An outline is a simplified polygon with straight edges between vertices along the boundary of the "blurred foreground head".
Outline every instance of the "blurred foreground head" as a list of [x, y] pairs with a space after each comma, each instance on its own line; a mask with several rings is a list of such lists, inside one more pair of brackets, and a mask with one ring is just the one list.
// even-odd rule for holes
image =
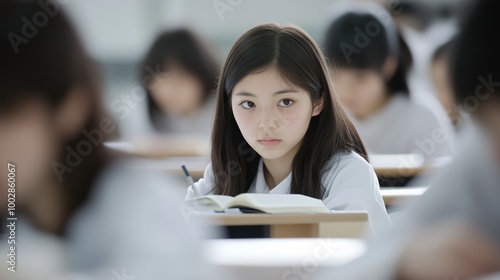
[[[50, 231], [61, 233], [67, 218], [85, 199], [90, 185], [104, 162], [102, 141], [116, 130], [111, 120], [105, 117], [100, 103], [96, 70], [64, 14], [58, 1], [8, 1], [0, 1], [0, 129], [0, 150], [2, 166], [7, 166], [7, 162], [15, 163], [17, 172], [17, 208], [33, 219], [34, 223], [40, 227]], [[2, 183], [1, 196], [6, 196], [6, 186]], [[1, 198], [2, 203], [8, 200]]]
[[500, 22], [496, 18], [500, 6], [500, 2], [493, 0], [481, 0], [476, 6], [463, 25], [461, 34], [457, 38], [456, 47], [453, 53], [450, 71], [456, 98], [466, 112], [470, 113], [484, 126], [491, 137], [493, 146], [500, 160], [500, 50]]

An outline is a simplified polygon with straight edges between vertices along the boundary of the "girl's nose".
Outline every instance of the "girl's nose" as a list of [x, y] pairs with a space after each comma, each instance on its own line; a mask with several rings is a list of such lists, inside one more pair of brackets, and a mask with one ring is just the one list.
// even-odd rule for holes
[[271, 108], [263, 108], [261, 111], [259, 123], [259, 128], [262, 129], [268, 129], [273, 130], [277, 128], [278, 126], [278, 120], [279, 120]]

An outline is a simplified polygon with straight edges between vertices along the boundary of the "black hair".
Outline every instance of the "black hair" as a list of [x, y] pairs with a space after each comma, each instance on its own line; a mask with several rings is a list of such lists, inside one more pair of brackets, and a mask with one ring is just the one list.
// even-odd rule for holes
[[[166, 31], [160, 34], [155, 41], [148, 52], [141, 66], [141, 79], [150, 75], [151, 70], [156, 71], [165, 72], [171, 63], [174, 63], [199, 79], [203, 87], [203, 102], [206, 102], [213, 94], [216, 87], [216, 81], [219, 69], [218, 64], [203, 42], [190, 30], [183, 28]], [[161, 124], [161, 120], [165, 115], [151, 94], [151, 88], [146, 87], [149, 117], [154, 127], [159, 131], [164, 131], [165, 129]]]
[[389, 21], [388, 26], [384, 26], [383, 22], [377, 17], [367, 10], [361, 9], [356, 10], [348, 11], [337, 17], [331, 22], [327, 30], [324, 42], [324, 48], [327, 56], [334, 67], [361, 69], [372, 69], [377, 71], [381, 71], [385, 62], [388, 57], [393, 56], [397, 59], [398, 65], [392, 77], [387, 80], [386, 85], [390, 95], [398, 93], [408, 95], [409, 93], [406, 76], [412, 62], [411, 52], [403, 38], [398, 34], [392, 21]]
[[331, 84], [325, 59], [320, 49], [311, 37], [304, 31], [296, 27], [281, 27], [275, 24], [264, 24], [255, 27], [244, 33], [233, 46], [223, 66], [217, 92], [217, 106], [212, 139], [211, 158], [215, 181], [213, 193], [234, 196], [248, 191], [257, 174], [260, 157], [245, 140], [235, 120], [231, 104], [232, 92], [236, 84], [248, 75], [274, 67], [281, 73], [284, 79], [307, 91], [313, 105], [322, 100], [324, 105], [322, 111], [311, 119], [309, 126], [302, 140], [301, 146], [292, 162], [292, 172], [291, 193], [306, 195], [317, 198], [323, 198], [325, 188], [321, 183], [322, 174], [328, 167], [328, 163], [334, 154], [342, 152], [355, 152], [368, 160], [365, 148], [357, 132], [342, 106]]

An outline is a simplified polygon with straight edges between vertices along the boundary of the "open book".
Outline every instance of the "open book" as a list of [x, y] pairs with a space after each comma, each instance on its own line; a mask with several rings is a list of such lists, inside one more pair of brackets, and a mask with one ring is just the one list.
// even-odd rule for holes
[[238, 208], [243, 212], [259, 213], [258, 212], [277, 214], [282, 213], [330, 213], [330, 211], [321, 200], [306, 196], [297, 194], [266, 194], [244, 193], [234, 197], [219, 195], [209, 195], [185, 201], [184, 203], [198, 210], [206, 210], [223, 211], [230, 208]]

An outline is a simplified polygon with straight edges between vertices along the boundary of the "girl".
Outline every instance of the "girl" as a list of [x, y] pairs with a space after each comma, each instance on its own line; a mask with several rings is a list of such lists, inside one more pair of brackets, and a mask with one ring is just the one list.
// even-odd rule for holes
[[353, 122], [367, 146], [369, 153], [386, 154], [401, 154], [418, 153], [426, 158], [433, 157], [450, 156], [452, 152], [452, 133], [450, 128], [443, 127], [431, 111], [410, 101], [406, 77], [407, 64], [409, 52], [407, 46], [400, 48], [399, 44], [405, 42], [398, 36], [390, 15], [381, 7], [374, 5], [366, 6], [359, 4], [335, 17], [327, 31], [325, 45], [327, 56], [331, 59], [330, 64], [334, 80], [339, 87], [343, 103], [347, 106], [352, 116]]
[[216, 62], [196, 36], [185, 28], [163, 32], [156, 40], [149, 51], [141, 67], [141, 77], [148, 77], [153, 70], [156, 76], [151, 78], [156, 82], [146, 86], [149, 118], [156, 132], [180, 135], [195, 135], [208, 138], [211, 132], [215, 107], [213, 100], [213, 92], [217, 75], [219, 68]]
[[[367, 210], [373, 227], [383, 227], [388, 223], [388, 217], [379, 190], [377, 177], [368, 162], [364, 146], [333, 91], [324, 57], [317, 45], [303, 30], [295, 27], [281, 27], [275, 24], [264, 24], [251, 29], [241, 36], [232, 48], [223, 67], [217, 92], [217, 109], [212, 138], [211, 163], [205, 171], [204, 177], [194, 185], [202, 194], [237, 195], [242, 193], [301, 194], [321, 199], [331, 210]], [[189, 188], [186, 199], [195, 197], [193, 190]]]
[[[14, 199], [15, 224], [17, 243], [0, 242], [1, 260], [5, 264], [8, 258], [6, 247], [16, 246], [16, 255], [23, 256], [14, 274], [6, 269], [0, 270], [0, 278], [5, 279], [17, 276], [21, 279], [69, 279], [111, 279], [117, 274], [139, 279], [199, 279], [211, 276], [200, 257], [198, 237], [196, 231], [189, 231], [175, 206], [178, 201], [174, 189], [175, 182], [150, 172], [138, 171], [124, 163], [125, 158], [108, 152], [101, 143], [116, 132], [116, 125], [106, 117], [100, 100], [94, 67], [56, 1], [12, 1], [0, 2], [0, 98], [0, 141], [1, 167], [0, 201], [1, 215], [6, 215], [7, 201]], [[50, 21], [27, 39], [20, 36], [28, 30], [44, 17]], [[57, 14], [43, 17], [44, 11], [58, 10]], [[201, 265], [201, 271], [190, 269], [194, 262], [195, 266]], [[7, 178], [12, 178], [11, 183], [7, 186]], [[2, 222], [2, 231], [6, 228]]]

